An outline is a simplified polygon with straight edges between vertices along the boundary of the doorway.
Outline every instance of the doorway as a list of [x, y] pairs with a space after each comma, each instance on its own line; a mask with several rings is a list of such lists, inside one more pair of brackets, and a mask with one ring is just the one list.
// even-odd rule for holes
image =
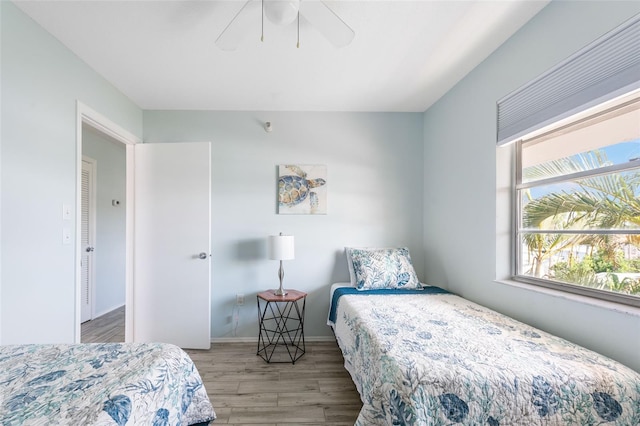
[[[83, 135], [82, 126], [86, 125], [125, 145], [126, 171], [125, 219], [125, 342], [163, 341], [186, 348], [210, 348], [211, 302], [211, 142], [142, 144], [140, 139], [80, 102], [77, 102], [76, 224], [75, 319], [75, 343], [81, 342], [81, 296], [82, 292], [81, 243], [81, 202]], [[167, 254], [166, 258], [174, 263], [160, 261], [149, 248], [159, 247], [151, 243], [168, 231], [173, 235], [172, 243], [163, 245], [171, 249], [180, 249], [179, 253]], [[151, 296], [162, 296], [159, 301], [170, 304], [166, 309], [153, 309], [160, 303], [147, 296], [149, 289], [166, 288], [171, 292], [169, 296], [152, 291]], [[157, 208], [150, 202], [155, 199], [169, 200], [169, 205]], [[159, 273], [156, 265], [169, 265], [169, 273]], [[159, 217], [156, 212], [173, 210], [169, 217]], [[169, 327], [159, 327], [159, 323], [166, 324], [167, 312], [171, 312]], [[162, 197], [149, 197], [155, 191], [160, 191]], [[134, 271], [137, 280], [134, 290]], [[137, 243], [134, 251], [134, 234]], [[185, 285], [189, 285], [189, 291], [185, 291]], [[153, 261], [144, 262], [145, 257]], [[173, 333], [167, 337], [167, 330]], [[145, 208], [149, 214], [144, 215]], [[138, 195], [134, 201], [134, 193]]]
[[[134, 145], [141, 142], [137, 137], [82, 103], [77, 101], [77, 170], [76, 213], [76, 290], [75, 342], [133, 341], [131, 303], [133, 264], [133, 160]], [[87, 191], [83, 189], [84, 176], [82, 163], [92, 163], [94, 182], [93, 186], [95, 200], [94, 221], [96, 230], [93, 240], [89, 239], [87, 222], [91, 216], [87, 202], [83, 203], [83, 194], [87, 197]]]
[[126, 154], [125, 145], [83, 122], [82, 131], [82, 149], [81, 224], [81, 264], [82, 268], [81, 311], [81, 343], [124, 342], [125, 314], [126, 224], [125, 204], [126, 194]]

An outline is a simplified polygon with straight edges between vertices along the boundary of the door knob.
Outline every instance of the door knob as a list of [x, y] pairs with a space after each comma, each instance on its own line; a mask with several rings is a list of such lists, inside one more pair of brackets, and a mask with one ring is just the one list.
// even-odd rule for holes
[[202, 252], [198, 254], [199, 258], [205, 260], [203, 259], [207, 259], [208, 255], [204, 252]]
[[94, 247], [88, 247], [84, 250], [86, 250], [86, 252], [92, 252], [94, 251]]

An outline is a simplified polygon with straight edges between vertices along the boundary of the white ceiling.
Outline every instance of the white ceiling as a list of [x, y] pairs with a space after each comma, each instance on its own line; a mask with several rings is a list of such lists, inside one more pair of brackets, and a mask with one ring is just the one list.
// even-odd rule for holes
[[354, 42], [343, 48], [336, 48], [305, 20], [301, 20], [300, 49], [296, 48], [296, 24], [280, 28], [265, 19], [265, 41], [260, 43], [260, 9], [256, 7], [246, 39], [235, 52], [221, 51], [214, 41], [246, 1], [149, 1], [50, 1], [16, 1], [17, 6], [31, 17], [143, 109], [305, 111], [381, 111], [422, 112], [436, 101], [548, 3], [544, 1], [503, 0], [497, 1], [325, 1], [355, 32]]

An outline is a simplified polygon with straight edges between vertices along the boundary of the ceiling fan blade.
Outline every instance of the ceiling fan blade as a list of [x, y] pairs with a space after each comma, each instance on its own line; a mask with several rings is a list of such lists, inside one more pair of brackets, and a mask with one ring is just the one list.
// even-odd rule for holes
[[344, 47], [351, 43], [355, 35], [354, 30], [348, 25], [331, 9], [323, 1], [317, 1], [309, 0], [300, 2], [300, 12], [304, 17], [315, 28], [336, 47]]
[[234, 51], [241, 43], [244, 40], [248, 33], [247, 28], [251, 28], [252, 23], [249, 22], [252, 14], [248, 12], [259, 4], [253, 0], [248, 0], [237, 13], [214, 42], [221, 49], [227, 51]]

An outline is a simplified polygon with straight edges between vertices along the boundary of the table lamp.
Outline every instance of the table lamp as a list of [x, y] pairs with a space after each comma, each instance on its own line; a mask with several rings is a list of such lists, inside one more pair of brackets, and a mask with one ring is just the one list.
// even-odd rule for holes
[[287, 294], [283, 289], [284, 270], [282, 260], [290, 260], [294, 259], [294, 237], [289, 235], [284, 235], [281, 233], [276, 236], [269, 236], [269, 258], [273, 260], [280, 260], [280, 265], [278, 275], [280, 284], [279, 289], [274, 290], [274, 295], [283, 296]]

